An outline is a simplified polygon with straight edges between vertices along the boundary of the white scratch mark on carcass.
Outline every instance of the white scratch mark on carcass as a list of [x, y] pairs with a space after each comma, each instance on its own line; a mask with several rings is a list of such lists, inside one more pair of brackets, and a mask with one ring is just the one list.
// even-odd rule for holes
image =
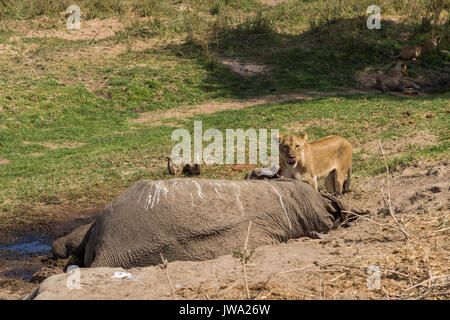
[[156, 200], [156, 205], [158, 205], [160, 200], [160, 195], [162, 191], [165, 195], [165, 196], [167, 200], [168, 189], [169, 188], [165, 187], [164, 182], [159, 181], [157, 182], [156, 183], [155, 190], [153, 196], [153, 200], [151, 204], [151, 208], [153, 208], [154, 205]]
[[220, 184], [216, 182], [213, 183], [215, 184], [218, 188], [219, 186], [220, 192], [218, 191], [219, 190], [215, 187], [214, 189], [216, 193], [219, 197], [219, 198], [223, 198], [224, 197], [220, 194], [222, 193], [220, 193], [221, 191], [223, 193], [222, 187], [221, 184]]
[[193, 180], [193, 183], [196, 185], [197, 189], [197, 193], [201, 200], [202, 198], [202, 200], [206, 199], [205, 195], [202, 192], [201, 186], [197, 181]]
[[141, 192], [139, 197], [137, 201], [138, 205], [140, 203], [142, 196], [146, 191], [148, 187], [148, 184], [146, 184]]
[[190, 193], [191, 203], [192, 207], [195, 207], [192, 193]]
[[269, 184], [277, 195], [278, 195], [281, 205], [287, 219], [289, 226], [289, 227], [292, 231], [292, 227], [291, 222], [288, 216], [287, 211], [281, 196], [276, 188], [270, 183]]
[[152, 201], [152, 191], [154, 184], [155, 183], [151, 183], [150, 185], [150, 189], [148, 193], [147, 198], [145, 209], [147, 211]]
[[163, 181], [155, 181], [157, 182], [152, 182], [145, 186], [139, 197], [138, 202], [139, 204], [141, 200], [143, 195], [143, 194], [147, 194], [144, 206], [146, 211], [153, 208], [155, 204], [158, 205], [160, 201], [160, 196], [162, 192], [166, 199], [168, 198], [169, 189], [165, 184]]
[[242, 203], [240, 199], [240, 186], [234, 183], [230, 183], [237, 188], [237, 193], [235, 193], [236, 199], [236, 203], [237, 203], [240, 210], [243, 216], [245, 216], [244, 209]]

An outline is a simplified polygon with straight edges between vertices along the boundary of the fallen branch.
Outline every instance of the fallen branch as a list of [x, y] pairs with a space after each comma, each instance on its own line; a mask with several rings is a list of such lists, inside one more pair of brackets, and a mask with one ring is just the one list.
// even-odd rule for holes
[[[282, 274], [294, 272], [303, 270], [312, 266], [317, 265], [315, 261], [314, 263], [309, 264], [305, 266], [298, 268], [285, 271], [280, 272], [273, 275], [273, 276], [277, 275], [281, 275]], [[319, 262], [316, 262], [319, 264], [324, 262], [330, 258], [331, 257], [328, 257], [323, 260]]]
[[[355, 269], [360, 270], [364, 272], [366, 269], [365, 267], [361, 267], [357, 266], [344, 264], [338, 263], [333, 263], [323, 264], [319, 262], [316, 262], [316, 265], [320, 267], [337, 266], [339, 266], [350, 269]], [[415, 277], [413, 278], [418, 279], [420, 278], [411, 275], [399, 272], [394, 270], [389, 269], [385, 269], [384, 268], [383, 273], [387, 273], [396, 274], [398, 275], [409, 279], [411, 277]]]
[[329, 285], [332, 281], [333, 282], [338, 279], [342, 277], [348, 273], [346, 272], [343, 273], [338, 276], [327, 282]]
[[414, 285], [409, 287], [405, 289], [404, 290], [404, 291], [408, 291], [412, 289], [425, 284], [434, 280], [440, 279], [445, 277], [449, 277], [449, 275], [444, 275], [442, 276], [434, 277], [434, 276], [427, 279]]
[[[341, 212], [346, 214], [350, 215], [350, 214], [355, 216], [359, 218], [359, 217], [369, 221], [379, 226], [391, 226], [388, 224], [379, 223], [371, 219], [359, 214], [354, 213], [354, 212], [343, 210], [341, 210]], [[353, 218], [351, 215], [350, 218]]]

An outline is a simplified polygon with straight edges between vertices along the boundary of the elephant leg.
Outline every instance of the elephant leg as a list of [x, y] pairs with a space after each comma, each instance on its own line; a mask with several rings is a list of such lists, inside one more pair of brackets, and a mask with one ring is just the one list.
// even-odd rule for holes
[[90, 234], [91, 227], [93, 223], [89, 223], [89, 224], [79, 227], [64, 237], [60, 238], [56, 240], [52, 243], [52, 252], [55, 257], [60, 258], [66, 258], [72, 254], [78, 256], [82, 257], [84, 254], [86, 244], [89, 238]]

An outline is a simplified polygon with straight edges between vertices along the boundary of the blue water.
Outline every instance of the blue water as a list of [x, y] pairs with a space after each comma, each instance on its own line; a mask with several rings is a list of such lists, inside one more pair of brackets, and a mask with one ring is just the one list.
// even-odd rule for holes
[[50, 243], [50, 239], [46, 237], [35, 235], [28, 235], [25, 237], [18, 237], [19, 241], [16, 241], [10, 244], [4, 245], [0, 245], [0, 257], [34, 257], [47, 254], [51, 249]]

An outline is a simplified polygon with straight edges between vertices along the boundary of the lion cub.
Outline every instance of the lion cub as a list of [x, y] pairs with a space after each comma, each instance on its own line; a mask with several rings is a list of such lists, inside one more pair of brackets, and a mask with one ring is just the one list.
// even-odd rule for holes
[[306, 182], [318, 190], [318, 180], [325, 178], [325, 183], [327, 191], [334, 193], [342, 193], [349, 190], [352, 164], [352, 147], [350, 143], [342, 137], [336, 136], [328, 136], [310, 143], [307, 142], [307, 134], [300, 135], [302, 136], [289, 135], [284, 137], [280, 136], [280, 141], [279, 145], [281, 174], [282, 176]]

